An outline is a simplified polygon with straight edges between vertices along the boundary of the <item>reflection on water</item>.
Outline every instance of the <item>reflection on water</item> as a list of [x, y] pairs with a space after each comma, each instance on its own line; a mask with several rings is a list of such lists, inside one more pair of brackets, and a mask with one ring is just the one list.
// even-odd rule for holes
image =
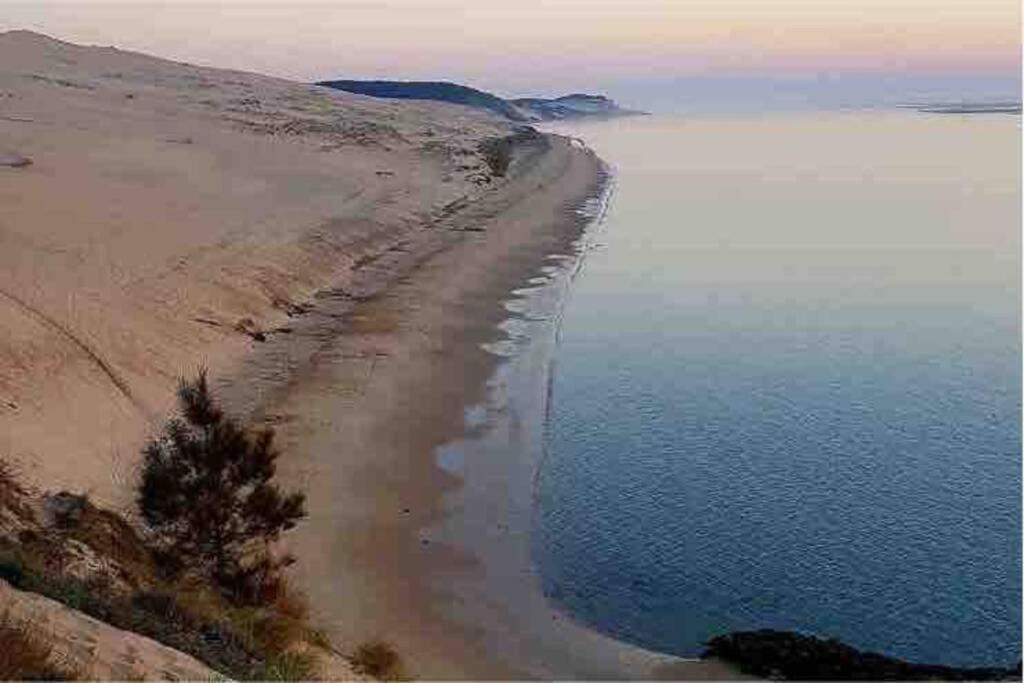
[[534, 550], [547, 594], [574, 617], [607, 633], [656, 649], [692, 655], [708, 637], [722, 631], [768, 627], [809, 631], [910, 659], [952, 664], [1004, 664], [1020, 657], [1021, 609], [1020, 396], [1020, 119], [1012, 116], [939, 116], [910, 111], [711, 119], [639, 118], [562, 128], [582, 138], [616, 169], [617, 189], [600, 249], [591, 253], [568, 301], [555, 358], [545, 465], [540, 472]]

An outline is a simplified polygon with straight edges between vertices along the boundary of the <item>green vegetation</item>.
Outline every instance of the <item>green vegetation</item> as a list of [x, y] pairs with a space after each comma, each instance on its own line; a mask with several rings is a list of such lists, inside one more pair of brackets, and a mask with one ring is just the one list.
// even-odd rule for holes
[[316, 658], [306, 645], [322, 638], [308, 625], [308, 614], [304, 601], [283, 583], [274, 602], [260, 606], [236, 606], [220, 593], [199, 582], [159, 583], [125, 592], [102, 580], [85, 581], [61, 575], [59, 569], [48, 565], [46, 549], [33, 544], [0, 550], [0, 578], [18, 589], [43, 595], [123, 630], [135, 632], [191, 655], [216, 670], [235, 679], [288, 680], [292, 676], [302, 679], [315, 678]]
[[479, 144], [479, 149], [493, 176], [498, 177], [504, 177], [507, 173], [513, 157], [513, 151], [517, 146], [531, 144], [546, 144], [546, 138], [535, 130], [531, 128], [523, 128], [515, 133], [505, 136], [486, 139]]
[[[240, 680], [309, 680], [319, 677], [322, 658], [337, 652], [323, 633], [311, 627], [306, 600], [289, 586], [280, 569], [290, 560], [273, 556], [273, 544], [303, 516], [304, 495], [282, 492], [273, 482], [277, 453], [270, 430], [251, 434], [217, 408], [203, 371], [195, 380], [181, 382], [178, 393], [181, 415], [168, 421], [161, 436], [145, 447], [146, 460], [137, 498], [147, 529], [145, 535], [119, 515], [95, 506], [84, 496], [65, 492], [43, 496], [36, 506], [9, 466], [0, 459], [0, 521], [14, 525], [0, 529], [0, 578], [19, 590], [41, 594], [120, 629], [137, 633], [189, 654], [224, 675]], [[0, 618], [0, 678], [73, 678], [73, 673], [54, 665], [46, 640], [29, 625], [16, 623]], [[381, 642], [361, 646], [350, 660], [364, 674], [392, 680], [404, 678], [401, 660], [391, 647]]]
[[175, 576], [181, 573], [203, 574], [224, 591], [225, 595], [236, 604], [256, 605], [273, 600], [280, 588], [280, 570], [294, 560], [290, 556], [274, 557], [271, 545], [305, 515], [303, 493], [283, 493], [273, 481], [278, 453], [273, 444], [274, 434], [270, 428], [252, 435], [217, 406], [209, 389], [205, 370], [201, 370], [195, 380], [179, 382], [178, 397], [181, 416], [168, 420], [162, 436], [150, 442], [144, 452], [145, 462], [137, 500], [142, 517], [153, 532], [153, 539], [165, 567]]

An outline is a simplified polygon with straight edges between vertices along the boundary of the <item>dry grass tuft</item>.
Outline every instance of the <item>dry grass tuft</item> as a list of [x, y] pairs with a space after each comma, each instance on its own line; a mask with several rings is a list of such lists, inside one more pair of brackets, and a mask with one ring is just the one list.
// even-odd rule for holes
[[78, 678], [77, 674], [65, 668], [54, 661], [53, 648], [44, 634], [32, 624], [16, 621], [5, 611], [0, 616], [0, 680], [74, 680]]
[[401, 658], [397, 652], [389, 643], [379, 640], [375, 640], [360, 645], [350, 658], [351, 664], [357, 673], [368, 675], [380, 680], [391, 681], [397, 681], [408, 680]]
[[305, 681], [318, 680], [320, 675], [319, 658], [310, 652], [289, 652], [276, 655], [269, 658], [266, 667], [266, 679], [277, 681]]

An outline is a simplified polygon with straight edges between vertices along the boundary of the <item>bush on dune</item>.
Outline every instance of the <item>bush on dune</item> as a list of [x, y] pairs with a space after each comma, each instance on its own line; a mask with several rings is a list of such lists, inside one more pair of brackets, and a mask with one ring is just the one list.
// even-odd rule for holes
[[406, 680], [407, 676], [401, 658], [393, 647], [385, 641], [376, 640], [361, 644], [351, 656], [350, 660], [356, 672], [381, 680], [394, 681]]
[[201, 370], [195, 380], [179, 382], [178, 399], [181, 416], [169, 420], [162, 435], [149, 443], [144, 452], [145, 463], [136, 501], [164, 562], [175, 575], [185, 572], [205, 574], [235, 603], [254, 605], [272, 601], [280, 586], [281, 569], [293, 560], [289, 556], [277, 557], [272, 552], [275, 541], [305, 515], [303, 493], [285, 493], [273, 482], [278, 454], [271, 429], [250, 433], [217, 407], [208, 385], [206, 372]]
[[[223, 414], [214, 401], [203, 371], [196, 379], [179, 383], [180, 415], [167, 423], [161, 435], [148, 444], [137, 500], [148, 533], [141, 534], [121, 516], [93, 505], [85, 496], [64, 492], [43, 497], [39, 520], [32, 511], [31, 497], [0, 459], [0, 512], [21, 511], [22, 530], [0, 536], [0, 578], [18, 589], [44, 595], [116, 627], [144, 635], [190, 655], [232, 678], [270, 680], [315, 678], [322, 654], [332, 649], [322, 634], [311, 628], [305, 598], [289, 587], [280, 570], [291, 560], [274, 554], [274, 543], [303, 516], [304, 495], [284, 492], [274, 483], [276, 452], [271, 431], [251, 432]], [[27, 660], [5, 658], [19, 632], [32, 633], [20, 628], [0, 631], [0, 679], [32, 677]], [[29, 658], [36, 656], [30, 645], [17, 646]], [[66, 677], [55, 667], [44, 678]]]

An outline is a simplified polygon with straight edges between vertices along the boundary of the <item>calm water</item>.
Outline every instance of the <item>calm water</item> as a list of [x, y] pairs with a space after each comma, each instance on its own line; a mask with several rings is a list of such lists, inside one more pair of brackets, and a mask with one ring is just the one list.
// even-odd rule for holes
[[559, 128], [584, 140], [615, 168], [618, 183], [599, 242], [571, 289], [555, 354], [544, 461], [539, 474], [533, 552], [547, 595], [577, 619], [626, 641], [681, 654], [695, 654], [707, 637], [729, 630], [775, 627], [838, 637], [852, 644], [915, 660], [956, 664], [1009, 663], [1019, 658], [1021, 629], [1020, 118], [1007, 116], [941, 116], [903, 111], [710, 119], [643, 118]]

